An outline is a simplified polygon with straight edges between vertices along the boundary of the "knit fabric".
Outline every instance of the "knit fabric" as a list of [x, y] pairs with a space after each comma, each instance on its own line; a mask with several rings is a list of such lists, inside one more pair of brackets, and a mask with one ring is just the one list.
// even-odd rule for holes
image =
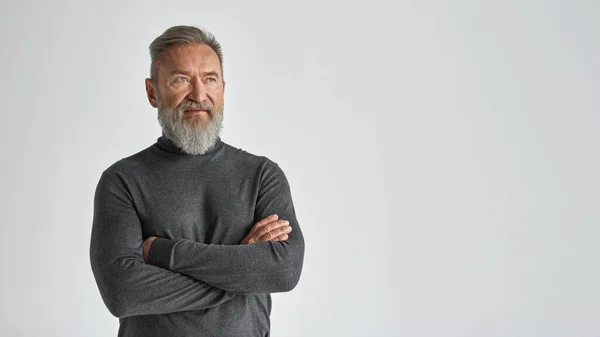
[[[220, 138], [214, 147], [205, 155], [186, 155], [163, 135], [153, 145], [136, 154], [118, 161], [103, 172], [96, 189], [90, 251], [92, 269], [102, 298], [108, 309], [120, 321], [119, 336], [128, 337], [269, 336], [271, 304], [271, 293], [290, 291], [299, 282], [303, 262], [304, 240], [295, 213], [288, 181], [278, 165], [266, 157], [254, 155], [224, 143]], [[255, 223], [272, 214], [278, 214], [280, 219], [288, 220], [293, 230], [286, 241], [239, 244]], [[151, 236], [157, 236], [151, 247], [147, 264], [142, 259], [142, 241]]]

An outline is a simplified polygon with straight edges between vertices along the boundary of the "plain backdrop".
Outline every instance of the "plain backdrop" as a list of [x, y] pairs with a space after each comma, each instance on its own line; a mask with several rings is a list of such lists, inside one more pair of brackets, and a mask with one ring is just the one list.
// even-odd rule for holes
[[116, 336], [118, 322], [103, 305], [91, 271], [89, 253], [94, 191], [101, 172], [114, 162], [153, 144], [161, 134], [155, 111], [147, 102], [143, 83], [149, 72], [148, 44], [170, 26], [182, 24], [202, 26], [213, 32], [223, 45], [226, 86], [224, 142], [278, 162], [289, 179], [297, 214], [306, 237], [306, 256], [301, 282], [292, 292], [273, 295], [272, 336], [513, 336], [517, 337], [600, 336], [600, 178], [600, 102], [600, 4], [597, 0], [419, 1], [58, 1], [3, 1], [0, 10], [1, 185], [0, 286], [0, 336]]

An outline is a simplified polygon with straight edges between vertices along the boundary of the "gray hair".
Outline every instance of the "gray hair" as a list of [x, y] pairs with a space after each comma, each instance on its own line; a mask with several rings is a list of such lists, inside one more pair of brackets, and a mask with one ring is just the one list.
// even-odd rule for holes
[[222, 75], [223, 73], [223, 61], [222, 48], [220, 44], [216, 39], [214, 35], [206, 30], [192, 26], [173, 26], [165, 31], [165, 32], [154, 40], [150, 45], [151, 66], [150, 73], [150, 78], [152, 81], [156, 81], [157, 74], [156, 63], [161, 54], [172, 44], [181, 44], [185, 45], [190, 44], [205, 44], [214, 50], [218, 57], [220, 64]]

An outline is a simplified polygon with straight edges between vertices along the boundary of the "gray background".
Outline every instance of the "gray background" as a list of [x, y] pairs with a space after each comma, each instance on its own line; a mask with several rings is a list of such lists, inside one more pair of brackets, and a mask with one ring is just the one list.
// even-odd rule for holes
[[160, 134], [155, 111], [147, 102], [143, 85], [149, 69], [148, 44], [169, 26], [179, 24], [202, 25], [216, 34], [225, 49], [225, 142], [277, 161], [287, 174], [307, 245], [303, 279], [293, 292], [274, 295], [273, 336], [600, 336], [599, 206], [600, 196], [599, 161], [600, 5], [597, 1], [347, 1], [96, 1], [3, 1], [0, 10], [2, 133], [0, 271], [0, 323], [2, 336], [116, 336], [118, 322], [104, 307], [91, 272], [88, 255], [94, 189], [102, 171], [117, 160], [151, 145]]

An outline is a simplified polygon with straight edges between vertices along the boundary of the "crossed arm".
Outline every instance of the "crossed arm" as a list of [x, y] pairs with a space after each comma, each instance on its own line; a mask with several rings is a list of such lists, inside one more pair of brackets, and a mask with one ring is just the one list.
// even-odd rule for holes
[[[292, 230], [288, 220], [279, 220], [277, 214], [273, 214], [268, 217], [263, 219], [254, 225], [249, 233], [241, 242], [241, 244], [247, 244], [270, 241], [283, 241], [289, 239], [288, 232], [289, 234]], [[151, 236], [144, 240], [142, 248], [143, 248], [143, 258], [145, 262], [148, 262], [148, 257], [149, 251], [154, 240], [159, 237]]]
[[[259, 243], [244, 245], [215, 245], [200, 243], [183, 239], [172, 240], [160, 238], [156, 238], [149, 249], [147, 262], [156, 266], [183, 274], [221, 289], [238, 294], [254, 294], [283, 292], [292, 290], [298, 282], [302, 260], [301, 242], [297, 235], [287, 240], [273, 239], [258, 239]], [[288, 224], [281, 227], [291, 228]], [[268, 231], [262, 237], [268, 237]], [[277, 226], [276, 221], [272, 226]]]
[[[207, 309], [224, 303], [239, 293], [244, 294], [277, 292], [290, 290], [297, 284], [303, 263], [304, 241], [296, 220], [287, 180], [276, 164], [266, 173], [257, 202], [255, 218], [265, 218], [254, 226], [241, 245], [209, 245], [182, 239], [173, 240], [158, 238], [143, 242], [140, 222], [126, 189], [116, 174], [104, 173], [96, 190], [94, 209], [94, 221], [90, 249], [92, 269], [103, 299], [110, 312], [117, 317], [148, 314], [159, 314], [183, 311]], [[274, 213], [289, 221], [290, 226], [266, 215]], [[151, 264], [145, 263], [143, 258], [146, 254]], [[294, 227], [294, 235], [285, 227]]]

